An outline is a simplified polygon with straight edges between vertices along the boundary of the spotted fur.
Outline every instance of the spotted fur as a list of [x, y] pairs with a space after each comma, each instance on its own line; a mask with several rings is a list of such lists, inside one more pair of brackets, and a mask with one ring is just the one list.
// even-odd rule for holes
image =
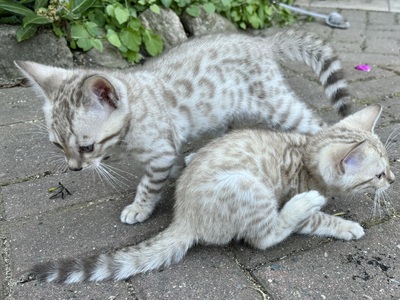
[[321, 208], [326, 202], [325, 196], [332, 195], [386, 191], [395, 178], [389, 166], [388, 156], [384, 146], [372, 131], [381, 112], [381, 106], [375, 105], [366, 108], [344, 119], [339, 123], [312, 136], [295, 133], [284, 133], [253, 130], [237, 131], [215, 140], [190, 157], [190, 162], [178, 181], [173, 221], [168, 228], [149, 240], [110, 254], [104, 254], [86, 259], [73, 259], [68, 261], [44, 264], [35, 267], [34, 271], [40, 280], [67, 283], [86, 281], [120, 280], [180, 261], [191, 246], [197, 243], [224, 245], [233, 240], [243, 239], [255, 248], [265, 249], [282, 241], [294, 232], [333, 237], [346, 240], [359, 239], [364, 235], [364, 230], [358, 223], [321, 212]]
[[127, 147], [144, 164], [145, 172], [137, 188], [134, 202], [126, 207], [121, 214], [122, 222], [133, 224], [147, 219], [158, 201], [184, 141], [206, 131], [225, 125], [233, 119], [244, 117], [263, 121], [268, 125], [294, 131], [313, 134], [319, 131], [322, 123], [303, 102], [299, 100], [283, 79], [277, 60], [294, 60], [304, 62], [314, 70], [334, 107], [343, 116], [349, 109], [349, 98], [340, 63], [329, 46], [314, 34], [290, 30], [271, 37], [239, 34], [224, 34], [205, 36], [188, 41], [131, 72], [87, 70], [78, 69], [70, 70], [46, 66], [31, 62], [16, 62], [17, 65], [32, 82], [35, 88], [45, 99], [44, 112], [51, 142], [63, 149], [70, 169], [77, 171], [89, 168], [100, 168], [102, 159], [108, 156], [107, 150], [122, 140]]

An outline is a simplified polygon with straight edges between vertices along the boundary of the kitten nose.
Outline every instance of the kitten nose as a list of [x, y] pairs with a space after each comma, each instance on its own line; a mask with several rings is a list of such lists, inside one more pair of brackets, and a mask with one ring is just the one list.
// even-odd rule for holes
[[78, 168], [70, 168], [72, 167], [68, 168], [73, 171], [81, 171], [82, 169], [82, 167]]

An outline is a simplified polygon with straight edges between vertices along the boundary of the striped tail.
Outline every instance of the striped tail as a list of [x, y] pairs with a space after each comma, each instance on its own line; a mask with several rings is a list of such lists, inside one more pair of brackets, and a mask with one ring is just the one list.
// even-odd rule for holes
[[55, 282], [67, 284], [89, 281], [118, 280], [126, 279], [137, 274], [156, 269], [162, 266], [166, 266], [180, 261], [195, 241], [186, 230], [182, 233], [181, 227], [172, 225], [154, 237], [142, 242], [137, 245], [128, 247], [111, 254], [103, 254], [96, 256], [80, 259], [74, 259], [57, 262], [50, 262], [35, 266], [32, 270], [37, 279], [47, 282]]
[[351, 101], [348, 89], [348, 85], [343, 73], [342, 67], [340, 61], [329, 44], [323, 40], [317, 35], [313, 33], [294, 30], [290, 30], [279, 33], [272, 37], [272, 50], [275, 56], [279, 59], [285, 60], [290, 59], [290, 60], [303, 62], [312, 68], [319, 78], [319, 80], [324, 89], [327, 96], [331, 101], [336, 111], [343, 117], [351, 114]]

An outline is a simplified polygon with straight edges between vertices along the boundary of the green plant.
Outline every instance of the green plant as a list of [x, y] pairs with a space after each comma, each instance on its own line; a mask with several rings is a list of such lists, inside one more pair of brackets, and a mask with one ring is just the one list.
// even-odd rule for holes
[[148, 53], [154, 56], [159, 54], [163, 48], [162, 40], [149, 29], [143, 27], [138, 17], [138, 13], [148, 8], [144, 5], [132, 6], [128, 1], [106, 0], [25, 0], [17, 2], [9, 0], [0, 0], [0, 21], [11, 23], [21, 23], [20, 27], [17, 31], [16, 37], [18, 41], [26, 40], [35, 34], [39, 26], [50, 25], [57, 36], [65, 36], [69, 42], [70, 48], [75, 49], [79, 48], [85, 51], [95, 48], [102, 51], [103, 47], [102, 41], [106, 40], [119, 49], [124, 57], [133, 63], [141, 59], [139, 52], [142, 43]]
[[[121, 51], [123, 56], [133, 63], [141, 59], [140, 51], [142, 44], [150, 55], [155, 56], [161, 52], [163, 47], [162, 39], [149, 29], [143, 27], [139, 17], [140, 13], [148, 9], [159, 15], [162, 7], [170, 8], [179, 15], [185, 12], [191, 16], [196, 17], [200, 15], [202, 8], [208, 13], [218, 13], [225, 16], [242, 29], [253, 28], [257, 29], [271, 26], [276, 24], [283, 25], [294, 21], [293, 16], [286, 10], [277, 5], [273, 5], [267, 0], [117, 0], [0, 0], [0, 23], [21, 24], [16, 34], [17, 41], [22, 41], [28, 39], [34, 35], [40, 26], [51, 26], [56, 35], [66, 37], [72, 49], [80, 49], [87, 51], [93, 48], [103, 51], [103, 41], [106, 40]], [[283, 2], [291, 4], [292, 0], [284, 0]]]

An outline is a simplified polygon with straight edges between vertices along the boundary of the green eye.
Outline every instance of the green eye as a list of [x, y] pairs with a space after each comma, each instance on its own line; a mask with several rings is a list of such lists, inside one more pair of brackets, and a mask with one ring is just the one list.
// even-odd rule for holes
[[79, 151], [83, 153], [88, 153], [93, 152], [94, 148], [94, 144], [92, 144], [88, 146], [83, 146], [79, 147]]

